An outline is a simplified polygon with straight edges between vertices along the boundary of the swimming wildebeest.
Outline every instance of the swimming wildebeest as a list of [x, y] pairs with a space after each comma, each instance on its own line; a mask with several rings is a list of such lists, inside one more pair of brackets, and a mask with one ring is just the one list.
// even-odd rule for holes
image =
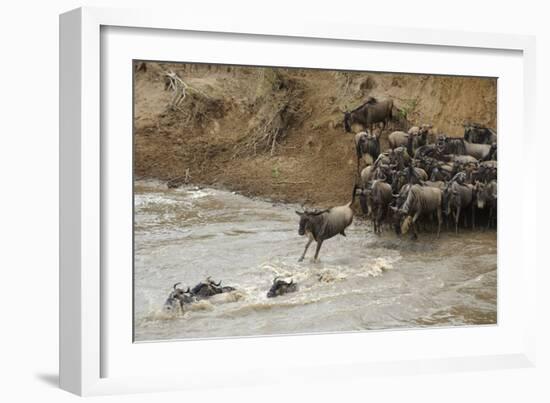
[[221, 287], [221, 281], [217, 283], [213, 282], [209, 276], [205, 281], [198, 284], [190, 291], [196, 298], [201, 299], [207, 298], [217, 294], [234, 291], [236, 289], [232, 287]]
[[352, 131], [351, 126], [356, 123], [361, 124], [365, 130], [368, 129], [372, 129], [374, 124], [379, 123], [383, 123], [383, 127], [384, 129], [393, 118], [393, 100], [377, 101], [370, 96], [369, 99], [363, 104], [351, 111], [344, 111], [344, 127], [347, 133]]
[[279, 277], [275, 277], [271, 287], [267, 294], [267, 298], [270, 298], [297, 291], [297, 284], [292, 280], [288, 282], [279, 279]]
[[429, 215], [435, 213], [437, 214], [438, 225], [437, 236], [439, 238], [442, 220], [442, 211], [441, 206], [442, 192], [439, 188], [417, 185], [412, 185], [409, 191], [406, 199], [403, 205], [399, 210], [397, 207], [391, 207], [394, 212], [404, 219], [401, 225], [401, 233], [406, 234], [412, 226], [413, 232], [412, 239], [416, 239], [418, 235], [416, 226], [416, 222], [421, 215]]
[[351, 205], [355, 202], [356, 190], [360, 188], [356, 184], [353, 189], [352, 200], [345, 205], [333, 207], [329, 209], [317, 211], [312, 211], [296, 212], [300, 217], [298, 232], [300, 236], [307, 235], [309, 239], [306, 245], [303, 253], [298, 260], [302, 262], [310, 245], [313, 241], [317, 241], [316, 253], [315, 251], [314, 261], [318, 261], [319, 252], [324, 241], [333, 237], [339, 234], [346, 236], [345, 229], [352, 223], [354, 214]]
[[194, 302], [196, 300], [188, 287], [185, 291], [177, 286], [182, 283], [179, 282], [173, 285], [173, 289], [165, 302], [164, 306], [164, 310], [172, 312], [177, 308], [178, 304], [183, 312], [183, 305], [185, 304]]

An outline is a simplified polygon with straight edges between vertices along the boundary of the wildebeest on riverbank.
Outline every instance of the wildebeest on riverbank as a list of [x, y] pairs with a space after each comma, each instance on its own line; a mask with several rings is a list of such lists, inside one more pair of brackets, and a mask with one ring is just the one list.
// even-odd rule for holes
[[[389, 150], [376, 150], [379, 156], [366, 161], [368, 166], [360, 173], [360, 198], [362, 210], [373, 221], [375, 233], [380, 233], [383, 222], [393, 223], [398, 233], [406, 232], [412, 227], [415, 239], [418, 232], [416, 222], [437, 219], [439, 233], [442, 220], [452, 220], [454, 229], [457, 234], [462, 217], [465, 225], [469, 219], [471, 227], [475, 229], [476, 222], [485, 221], [485, 228], [496, 227], [495, 223], [497, 199], [496, 187], [497, 171], [497, 132], [478, 124], [465, 124], [464, 137], [450, 137], [446, 135], [439, 135], [434, 143], [429, 144], [427, 134], [432, 125], [424, 124], [412, 128], [407, 132], [396, 131], [388, 135]], [[350, 112], [346, 112], [344, 119], [345, 130], [350, 132], [352, 123], [360, 123], [367, 126], [373, 123], [368, 119], [369, 109], [376, 105], [376, 100], [370, 98], [364, 104]], [[357, 147], [358, 142], [367, 138], [367, 133], [357, 133], [355, 142], [358, 159], [363, 155]], [[378, 190], [391, 188], [391, 199]]]
[[393, 118], [393, 100], [389, 99], [390, 100], [379, 101], [372, 97], [369, 97], [365, 103], [350, 111], [344, 111], [344, 127], [347, 132], [352, 132], [352, 125], [356, 123], [360, 124], [366, 129], [373, 130], [373, 124], [382, 123], [384, 129]]

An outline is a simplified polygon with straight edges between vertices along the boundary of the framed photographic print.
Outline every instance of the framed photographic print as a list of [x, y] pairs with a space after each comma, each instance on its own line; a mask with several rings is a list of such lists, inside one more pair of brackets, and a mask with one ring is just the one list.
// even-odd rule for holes
[[[255, 384], [299, 376], [315, 380], [383, 372], [393, 374], [529, 366], [533, 361], [532, 322], [525, 314], [534, 303], [535, 246], [523, 237], [534, 225], [534, 213], [513, 183], [531, 187], [533, 179], [520, 178], [511, 161], [526, 159], [533, 147], [534, 42], [532, 37], [382, 28], [301, 21], [284, 25], [197, 18], [186, 22], [166, 14], [132, 10], [80, 9], [61, 15], [61, 144], [60, 380], [62, 387], [80, 395]], [[174, 355], [195, 363], [191, 369], [177, 364]], [[209, 361], [238, 363], [212, 368]]]

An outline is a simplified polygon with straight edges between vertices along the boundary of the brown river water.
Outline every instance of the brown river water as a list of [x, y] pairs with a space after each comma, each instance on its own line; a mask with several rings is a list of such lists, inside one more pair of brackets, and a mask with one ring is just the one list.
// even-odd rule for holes
[[[421, 233], [417, 241], [397, 237], [388, 227], [381, 236], [373, 234], [371, 224], [358, 218], [346, 231], [348, 237], [338, 236], [323, 243], [318, 264], [312, 262], [314, 244], [303, 262], [297, 262], [306, 242], [298, 233], [297, 206], [250, 198], [227, 191], [193, 187], [169, 189], [159, 182], [138, 181], [135, 187], [134, 337], [136, 341], [328, 332], [362, 331], [386, 329], [495, 324], [497, 319], [497, 244], [495, 231], [464, 231], [458, 235], [445, 231], [439, 240], [431, 233]], [[238, 290], [189, 305], [184, 312], [165, 313], [162, 306], [175, 282], [182, 282], [182, 287], [192, 287], [208, 276]], [[299, 288], [297, 292], [270, 299], [265, 297], [276, 275], [294, 279]]]

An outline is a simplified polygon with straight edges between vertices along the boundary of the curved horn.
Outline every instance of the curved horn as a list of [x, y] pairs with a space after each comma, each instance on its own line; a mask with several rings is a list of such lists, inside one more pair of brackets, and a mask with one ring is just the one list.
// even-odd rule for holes
[[276, 276], [273, 280], [273, 284], [275, 284], [280, 277], [281, 276]]
[[292, 285], [293, 283], [293, 279], [291, 279], [290, 283], [287, 285]]
[[190, 288], [189, 286], [185, 292], [186, 293], [190, 293]]
[[173, 285], [173, 289], [175, 290], [177, 286], [181, 284], [181, 282], [178, 282]]

